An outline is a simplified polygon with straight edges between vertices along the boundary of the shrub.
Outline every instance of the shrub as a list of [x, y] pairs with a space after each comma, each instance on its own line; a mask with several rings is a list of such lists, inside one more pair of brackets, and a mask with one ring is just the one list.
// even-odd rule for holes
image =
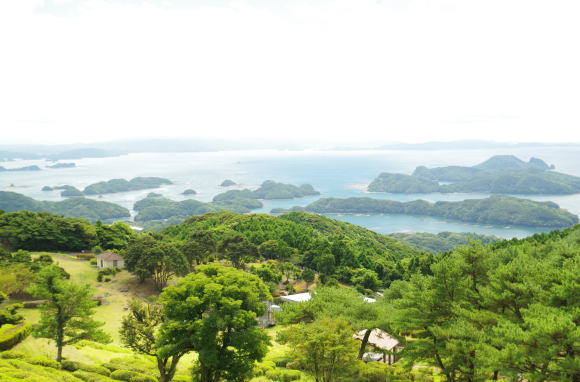
[[9, 325], [4, 325], [0, 330], [0, 351], [6, 350], [10, 349], [27, 338], [30, 333], [32, 329], [32, 325], [26, 325], [23, 324], [15, 326]]
[[42, 366], [54, 369], [60, 369], [61, 367], [60, 363], [47, 357], [41, 356], [33, 356], [31, 357], [27, 357], [23, 360], [30, 364]]
[[127, 370], [136, 372], [144, 374], [155, 374], [157, 370], [156, 366], [151, 362], [146, 361], [142, 359], [136, 358], [126, 357], [128, 358], [115, 358], [110, 360], [109, 362], [102, 365], [107, 368], [113, 372], [119, 370]]
[[7, 359], [22, 359], [27, 357], [27, 354], [24, 353], [19, 351], [9, 350], [10, 351], [5, 351], [0, 353], [0, 358]]
[[96, 255], [100, 254], [104, 251], [103, 250], [100, 246], [96, 246], [92, 248], [92, 253]]
[[87, 364], [79, 362], [65, 360], [62, 363], [62, 368], [69, 371], [75, 371], [80, 370], [105, 376], [110, 376], [111, 372], [106, 368], [102, 366], [94, 365]]
[[93, 254], [87, 253], [80, 253], [75, 255], [77, 259], [86, 260], [91, 260], [95, 259], [96, 262], [96, 260]]
[[254, 369], [254, 375], [257, 376], [262, 376], [266, 374], [269, 370], [273, 370], [276, 366], [274, 362], [270, 361], [265, 361], [261, 362], [257, 362]]
[[128, 381], [131, 382], [158, 382], [158, 379], [154, 377], [147, 375], [143, 374], [139, 374], [138, 376], [133, 377]]
[[298, 380], [301, 378], [301, 372], [297, 370], [281, 369], [273, 369], [275, 370], [270, 370], [266, 373], [266, 377], [275, 381], [284, 382], [288, 382]]
[[134, 371], [128, 370], [124, 370], [120, 369], [112, 372], [110, 376], [115, 380], [128, 381], [133, 377], [139, 375], [139, 373]]
[[276, 367], [286, 367], [287, 364], [293, 360], [294, 359], [290, 356], [286, 354], [282, 354], [270, 357], [268, 359], [274, 363]]
[[90, 258], [90, 265], [92, 266], [96, 266], [97, 264], [97, 260], [96, 258], [92, 258], [91, 260]]
[[86, 382], [114, 382], [115, 380], [97, 373], [93, 373], [81, 370], [78, 370], [73, 373], [73, 376]]

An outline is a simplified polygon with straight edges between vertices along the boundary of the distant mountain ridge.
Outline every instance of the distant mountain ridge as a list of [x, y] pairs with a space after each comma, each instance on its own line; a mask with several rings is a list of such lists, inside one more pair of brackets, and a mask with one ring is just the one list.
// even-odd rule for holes
[[[411, 175], [387, 173], [382, 173], [369, 184], [368, 191], [375, 192], [404, 193], [426, 193], [439, 192], [443, 193], [458, 192], [474, 192], [498, 194], [572, 194], [580, 192], [580, 177], [565, 174], [553, 171], [554, 166], [548, 164], [541, 159], [532, 157], [527, 163], [512, 155], [498, 155], [472, 167], [462, 166], [453, 166], [439, 167], [430, 169], [424, 166], [417, 167]], [[441, 184], [441, 182], [454, 182], [450, 184]]]

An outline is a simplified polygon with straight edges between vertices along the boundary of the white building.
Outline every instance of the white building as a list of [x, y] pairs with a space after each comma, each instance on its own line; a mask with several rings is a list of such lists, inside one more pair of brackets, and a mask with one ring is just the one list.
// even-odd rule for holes
[[125, 268], [124, 261], [123, 257], [116, 253], [110, 252], [104, 252], [95, 256], [97, 260], [97, 268], [100, 269], [110, 267], [117, 267], [122, 269]]

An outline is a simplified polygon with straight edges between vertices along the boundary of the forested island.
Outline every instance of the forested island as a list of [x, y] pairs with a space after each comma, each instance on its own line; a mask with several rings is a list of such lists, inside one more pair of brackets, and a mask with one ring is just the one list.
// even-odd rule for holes
[[113, 179], [108, 181], [104, 181], [92, 184], [86, 187], [82, 191], [71, 185], [53, 186], [44, 186], [41, 191], [48, 191], [59, 190], [61, 191], [60, 195], [64, 197], [71, 197], [89, 195], [97, 195], [113, 193], [133, 191], [156, 188], [160, 187], [162, 185], [168, 185], [173, 183], [168, 179], [156, 177], [137, 177], [130, 180], [122, 179]]
[[236, 185], [237, 183], [229, 179], [225, 179], [220, 185], [222, 187], [228, 187]]
[[0, 172], [9, 172], [28, 171], [41, 171], [41, 168], [36, 165], [32, 165], [30, 166], [26, 166], [18, 168], [6, 168], [2, 166], [0, 166]]
[[137, 177], [128, 181], [124, 179], [114, 179], [107, 181], [100, 182], [87, 186], [83, 191], [84, 194], [89, 195], [94, 195], [112, 193], [132, 191], [155, 188], [157, 188], [163, 185], [169, 185], [173, 183], [168, 179], [157, 177]]
[[213, 199], [214, 202], [219, 202], [238, 199], [263, 199], [267, 200], [282, 199], [288, 199], [299, 198], [307, 196], [320, 195], [320, 192], [316, 191], [311, 184], [305, 184], [298, 186], [276, 182], [271, 180], [267, 180], [262, 183], [258, 189], [252, 191], [248, 189], [238, 190], [230, 190], [220, 194], [216, 195]]
[[435, 234], [423, 232], [411, 233], [392, 233], [388, 235], [414, 248], [433, 253], [437, 253], [448, 252], [453, 250], [460, 246], [467, 246], [474, 242], [479, 242], [483, 244], [487, 244], [501, 240], [501, 238], [491, 235], [487, 235], [474, 233], [460, 232], [450, 232], [446, 231]]
[[482, 163], [471, 167], [455, 166], [440, 167], [431, 169], [421, 166], [416, 168], [412, 175], [385, 173], [381, 174], [369, 184], [368, 191], [375, 192], [404, 193], [461, 192], [470, 193], [474, 192], [485, 193], [510, 194], [572, 194], [580, 192], [580, 177], [565, 174], [552, 171], [554, 167], [537, 158], [531, 158], [528, 163], [510, 155], [494, 156]]
[[225, 210], [240, 213], [247, 213], [254, 209], [263, 207], [262, 203], [258, 200], [245, 198], [238, 198], [231, 200], [226, 200], [207, 203], [191, 199], [177, 202], [157, 194], [151, 193], [144, 199], [137, 201], [134, 205], [133, 209], [138, 212], [135, 221], [143, 223], [149, 222], [148, 226], [165, 226], [169, 224], [175, 224], [190, 216], [203, 214], [209, 212], [215, 212]]
[[[482, 224], [511, 225], [556, 228], [568, 227], [578, 223], [578, 217], [565, 210], [560, 209], [556, 203], [550, 202], [541, 202], [506, 196], [495, 195], [484, 199], [470, 199], [454, 202], [440, 201], [432, 203], [422, 200], [403, 202], [365, 197], [355, 197], [343, 199], [337, 198], [326, 198], [320, 199], [304, 207], [293, 207], [291, 211], [298, 211], [302, 210], [319, 213], [333, 213], [404, 214], [433, 216]], [[289, 211], [285, 209], [273, 209], [271, 213], [280, 213]]]
[[118, 219], [130, 217], [129, 211], [123, 207], [113, 203], [102, 201], [97, 201], [82, 197], [75, 197], [56, 202], [50, 201], [39, 201], [18, 193], [10, 192], [0, 191], [0, 210], [9, 211], [27, 210], [30, 211], [41, 211], [64, 215], [70, 217], [84, 218], [91, 221]]

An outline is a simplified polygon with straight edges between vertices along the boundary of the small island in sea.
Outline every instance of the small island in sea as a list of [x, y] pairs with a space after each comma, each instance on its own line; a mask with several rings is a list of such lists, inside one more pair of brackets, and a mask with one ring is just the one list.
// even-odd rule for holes
[[49, 168], [54, 169], [68, 168], [72, 168], [76, 167], [76, 164], [71, 162], [70, 163], [62, 162], [60, 163], [56, 163], [52, 165], [48, 165], [45, 167]]
[[128, 181], [125, 179], [114, 179], [93, 184], [86, 187], [83, 192], [86, 195], [94, 195], [112, 193], [132, 191], [154, 188], [158, 188], [162, 185], [169, 185], [173, 183], [169, 179], [157, 177], [137, 177]]
[[214, 203], [227, 200], [244, 199], [262, 199], [266, 200], [285, 199], [292, 199], [315, 195], [320, 195], [320, 192], [314, 189], [312, 185], [308, 184], [297, 186], [289, 184], [279, 183], [271, 180], [267, 180], [262, 183], [258, 189], [252, 191], [248, 189], [238, 190], [230, 190], [217, 195], [213, 199]]
[[574, 176], [553, 171], [554, 167], [549, 165], [540, 159], [532, 157], [527, 163], [512, 155], [499, 155], [494, 156], [482, 163], [471, 167], [457, 166], [438, 167], [430, 169], [423, 166], [417, 167], [412, 175], [389, 173], [382, 173], [368, 185], [368, 191], [373, 192], [404, 193], [431, 193], [435, 192], [448, 193], [456, 192], [471, 193], [516, 194], [528, 195], [541, 194], [572, 194], [580, 192], [580, 177]]
[[495, 195], [484, 199], [469, 199], [455, 202], [441, 201], [433, 203], [422, 200], [403, 202], [365, 197], [355, 197], [343, 199], [337, 198], [326, 198], [320, 199], [304, 207], [294, 207], [290, 209], [273, 209], [271, 213], [281, 213], [291, 211], [304, 211], [320, 213], [375, 213], [398, 214], [433, 216], [475, 223], [501, 225], [513, 225], [534, 227], [564, 228], [578, 223], [578, 217], [565, 210], [559, 208], [558, 204], [551, 202], [540, 202], [508, 196]]
[[198, 193], [195, 190], [191, 189], [187, 189], [182, 192], [182, 195], [195, 195]]
[[229, 179], [225, 179], [220, 185], [222, 187], [228, 187], [232, 186], [237, 185], [237, 183]]

